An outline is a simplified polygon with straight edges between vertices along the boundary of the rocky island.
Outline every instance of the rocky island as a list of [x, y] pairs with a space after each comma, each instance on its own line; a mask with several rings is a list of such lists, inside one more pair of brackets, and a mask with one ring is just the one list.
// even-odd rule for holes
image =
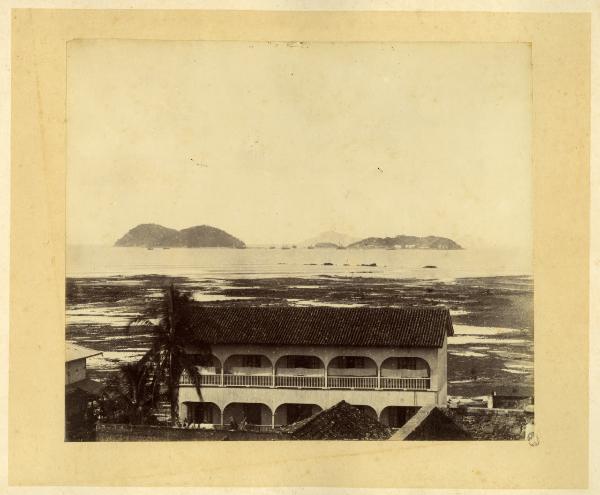
[[246, 248], [246, 244], [243, 241], [218, 228], [206, 225], [195, 226], [180, 230], [172, 229], [156, 224], [140, 224], [130, 230], [122, 237], [116, 241], [115, 247], [144, 247], [148, 248], [161, 247], [165, 248], [169, 247], [183, 247], [188, 248], [211, 247]]
[[459, 250], [463, 248], [453, 240], [447, 238], [434, 236], [419, 237], [415, 236], [399, 235], [395, 237], [370, 237], [351, 244], [346, 247], [351, 248], [355, 248], [364, 249], [368, 248], [391, 249], [426, 249], [449, 250]]

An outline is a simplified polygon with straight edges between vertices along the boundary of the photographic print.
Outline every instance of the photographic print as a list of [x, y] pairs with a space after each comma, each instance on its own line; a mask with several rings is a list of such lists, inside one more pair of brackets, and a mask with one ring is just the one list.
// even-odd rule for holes
[[65, 441], [334, 440], [534, 440], [532, 205], [532, 124], [531, 45], [526, 43], [458, 43], [171, 41], [112, 39], [75, 39], [67, 42], [67, 72]]

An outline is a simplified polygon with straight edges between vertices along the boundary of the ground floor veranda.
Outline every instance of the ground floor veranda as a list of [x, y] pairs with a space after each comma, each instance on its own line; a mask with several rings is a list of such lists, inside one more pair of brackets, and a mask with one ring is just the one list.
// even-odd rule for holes
[[239, 424], [243, 419], [247, 423], [266, 428], [289, 424], [333, 406], [343, 400], [350, 404], [362, 408], [384, 424], [394, 427], [402, 426], [407, 418], [405, 413], [415, 411], [424, 406], [439, 405], [441, 400], [446, 400], [437, 391], [425, 390], [371, 390], [266, 388], [240, 387], [202, 387], [199, 395], [196, 387], [188, 385], [179, 387], [179, 415], [180, 421], [228, 426], [232, 421]]
[[[229, 403], [222, 409], [214, 403], [208, 402], [183, 402], [180, 407], [180, 420], [185, 423], [208, 427], [225, 427], [247, 424], [253, 429], [266, 430], [294, 423], [307, 418], [323, 410], [321, 406], [315, 404], [293, 403], [282, 404], [272, 410], [268, 405], [260, 403], [247, 403], [237, 402]], [[361, 404], [353, 404], [385, 425], [394, 428], [400, 428], [418, 411], [419, 407], [411, 406], [387, 406], [378, 413], [372, 406]]]

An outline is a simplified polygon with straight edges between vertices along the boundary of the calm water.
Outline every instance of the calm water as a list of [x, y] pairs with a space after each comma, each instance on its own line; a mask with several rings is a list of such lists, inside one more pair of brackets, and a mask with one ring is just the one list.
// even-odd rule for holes
[[[251, 248], [245, 249], [205, 248], [197, 249], [175, 248], [168, 249], [120, 248], [99, 246], [70, 246], [67, 250], [67, 277], [89, 277], [119, 275], [124, 276], [154, 274], [200, 278], [254, 278], [298, 276], [307, 277], [328, 275], [394, 278], [433, 278], [443, 280], [465, 277], [477, 277], [507, 275], [532, 275], [531, 254], [525, 251], [494, 249], [470, 249], [455, 251], [421, 250], [349, 249], [344, 250], [328, 249], [285, 249]], [[432, 265], [437, 268], [423, 268], [427, 265]], [[377, 266], [363, 266], [373, 264]]]

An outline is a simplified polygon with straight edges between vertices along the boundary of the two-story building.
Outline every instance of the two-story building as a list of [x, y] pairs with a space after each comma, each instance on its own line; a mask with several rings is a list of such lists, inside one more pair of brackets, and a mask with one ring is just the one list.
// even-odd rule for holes
[[387, 426], [400, 427], [423, 405], [446, 405], [447, 387], [447, 337], [454, 334], [449, 310], [441, 307], [402, 308], [353, 307], [349, 308], [319, 307], [203, 307], [198, 308], [191, 322], [200, 345], [187, 347], [186, 352], [193, 356], [199, 372], [200, 395], [188, 374], [182, 374], [179, 390], [179, 412], [181, 420], [204, 424], [227, 425], [232, 419], [238, 423], [244, 419], [248, 423], [266, 429], [295, 422], [344, 400], [369, 412]]

